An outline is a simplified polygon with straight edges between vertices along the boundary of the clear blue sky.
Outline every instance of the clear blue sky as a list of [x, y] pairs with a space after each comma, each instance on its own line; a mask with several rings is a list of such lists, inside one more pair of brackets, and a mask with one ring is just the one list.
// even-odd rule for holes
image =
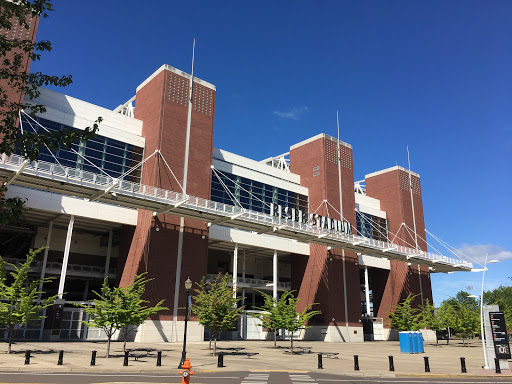
[[[457, 248], [465, 247], [466, 252], [481, 260], [488, 253], [502, 262], [491, 266], [486, 278], [486, 290], [512, 282], [506, 278], [512, 275], [512, 243], [511, 228], [512, 204], [512, 2], [508, 1], [298, 1], [123, 1], [81, 2], [56, 0], [54, 13], [40, 24], [38, 39], [52, 40], [54, 50], [31, 68], [54, 74], [73, 74], [74, 84], [61, 92], [109, 108], [114, 108], [134, 95], [136, 87], [162, 64], [169, 64], [190, 73], [192, 38], [197, 38], [195, 75], [217, 86], [214, 146], [257, 160], [287, 152], [290, 145], [322, 132], [336, 136], [336, 109], [341, 113], [342, 139], [354, 146], [355, 179], [363, 179], [365, 174], [396, 165], [407, 166], [406, 145], [410, 146], [412, 169], [421, 175], [426, 228]], [[481, 283], [481, 273], [457, 273], [449, 275], [433, 274], [434, 299], [437, 304], [466, 286], [473, 286], [476, 294]]]

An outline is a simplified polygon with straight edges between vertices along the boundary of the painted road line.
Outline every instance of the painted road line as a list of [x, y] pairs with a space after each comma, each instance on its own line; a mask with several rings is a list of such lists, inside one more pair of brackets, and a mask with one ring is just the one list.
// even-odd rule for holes
[[315, 378], [314, 380], [311, 376], [302, 374], [303, 375], [293, 374], [289, 374], [290, 379], [292, 382], [292, 384], [314, 383], [316, 383]]
[[267, 373], [260, 372], [258, 373], [250, 373], [247, 377], [242, 380], [241, 384], [266, 384], [268, 383], [269, 375], [271, 374]]

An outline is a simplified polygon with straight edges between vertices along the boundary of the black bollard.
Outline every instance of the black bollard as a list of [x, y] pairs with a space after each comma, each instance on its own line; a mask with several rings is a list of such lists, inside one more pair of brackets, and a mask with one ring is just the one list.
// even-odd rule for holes
[[320, 353], [318, 353], [318, 369], [323, 369], [322, 354]]
[[389, 362], [389, 371], [395, 371], [393, 357], [394, 356], [390, 355], [388, 356]]
[[27, 350], [25, 354], [25, 365], [26, 365], [30, 364], [30, 360], [31, 354], [30, 356], [31, 351], [29, 350]]
[[425, 372], [430, 372], [429, 360], [428, 356], [425, 356], [424, 358]]
[[501, 374], [501, 370], [499, 360], [499, 358], [494, 358], [495, 362], [495, 366], [496, 372], [497, 373]]
[[96, 360], [96, 355], [97, 351], [93, 349], [91, 357], [91, 361], [90, 365], [93, 366], [95, 366]]
[[358, 355], [354, 355], [354, 369], [355, 371], [359, 371], [359, 366]]
[[467, 373], [466, 365], [465, 360], [465, 358], [464, 357], [460, 357], [461, 367], [461, 373]]
[[156, 366], [161, 366], [162, 351], [158, 351], [157, 354], [157, 359]]
[[63, 358], [64, 352], [65, 351], [61, 350], [59, 351], [58, 364], [59, 365], [63, 365]]
[[223, 358], [224, 354], [221, 352], [219, 352], [218, 355], [218, 368], [220, 368], [224, 367], [223, 362]]
[[129, 351], [128, 353], [128, 351], [125, 351], [123, 366], [128, 366]]

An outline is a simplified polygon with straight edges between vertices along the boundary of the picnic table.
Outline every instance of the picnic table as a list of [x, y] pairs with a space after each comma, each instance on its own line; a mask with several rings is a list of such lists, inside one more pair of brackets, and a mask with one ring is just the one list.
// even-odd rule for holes
[[339, 353], [335, 352], [320, 352], [317, 354], [324, 356], [328, 358], [337, 359], [338, 359], [338, 357]]
[[296, 350], [292, 352], [291, 348], [286, 348], [288, 349], [284, 351], [284, 353], [303, 354], [307, 354], [312, 353], [312, 347], [307, 347], [297, 346], [299, 347], [295, 347]]
[[129, 356], [134, 358], [135, 361], [139, 361], [137, 360], [142, 357], [146, 357], [150, 356], [151, 352], [153, 352], [157, 349], [151, 348], [137, 348], [133, 349], [128, 349], [125, 351], [129, 352]]

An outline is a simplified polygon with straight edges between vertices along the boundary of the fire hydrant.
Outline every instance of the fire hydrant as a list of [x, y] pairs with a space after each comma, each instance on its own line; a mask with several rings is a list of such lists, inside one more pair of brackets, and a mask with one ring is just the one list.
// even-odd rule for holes
[[182, 371], [179, 372], [180, 375], [182, 375], [182, 384], [189, 384], [190, 382], [190, 376], [194, 375], [194, 372], [192, 371], [191, 370], [192, 367], [188, 358], [186, 358], [184, 363], [182, 365]]

